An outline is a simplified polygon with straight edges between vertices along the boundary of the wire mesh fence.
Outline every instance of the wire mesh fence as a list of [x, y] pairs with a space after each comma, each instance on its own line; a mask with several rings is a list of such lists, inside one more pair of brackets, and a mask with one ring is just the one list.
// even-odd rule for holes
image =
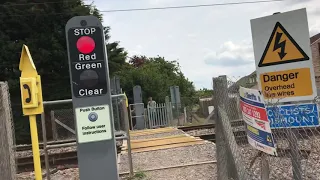
[[[288, 103], [279, 103], [279, 100], [271, 99], [266, 101], [268, 118], [273, 128], [273, 135], [277, 144], [277, 155], [283, 158], [279, 158], [269, 157], [271, 173], [279, 173], [279, 176], [283, 176], [283, 179], [315, 179], [319, 178], [319, 170], [320, 166], [319, 155], [319, 132], [318, 109], [318, 105], [316, 101]], [[292, 170], [284, 174], [288, 168]], [[269, 92], [261, 92], [265, 94]], [[279, 171], [274, 171], [275, 168]]]
[[10, 100], [9, 87], [7, 83], [5, 82], [0, 82], [0, 175], [1, 179], [11, 180], [15, 180], [16, 171], [15, 149], [14, 151], [15, 144], [15, 140], [14, 125], [12, 117], [11, 106]]
[[54, 109], [56, 110], [51, 110], [51, 116], [50, 116], [52, 127], [52, 134], [53, 138], [55, 141], [64, 140], [74, 139], [76, 138], [75, 133], [75, 125], [73, 109]]
[[[277, 156], [268, 155], [255, 149], [248, 143], [246, 123], [244, 123], [239, 103], [239, 86], [251, 88], [256, 85], [244, 81], [236, 80], [235, 77], [228, 77], [224, 84], [214, 84], [214, 89], [216, 105], [221, 107], [219, 110], [219, 115], [212, 117], [216, 122], [222, 122], [222, 139], [226, 144], [219, 143], [219, 127], [216, 123], [216, 131], [218, 167], [218, 179], [238, 178], [257, 179], [265, 178], [286, 180], [287, 179], [308, 179], [312, 180], [319, 179], [320, 175], [320, 137], [318, 116], [318, 99], [311, 102], [300, 102], [283, 104], [278, 102], [273, 99], [265, 101], [267, 116], [270, 123], [273, 136], [276, 144]], [[241, 170], [241, 166], [246, 167]], [[229, 157], [235, 157], [231, 160]], [[234, 135], [235, 141], [232, 140]], [[225, 147], [220, 149], [218, 147]]]
[[199, 99], [200, 98], [190, 97], [181, 97], [181, 103], [177, 104], [176, 103], [172, 103], [172, 125], [175, 126], [185, 126], [200, 125], [210, 123], [213, 123], [207, 118], [213, 110], [213, 101], [212, 97]]

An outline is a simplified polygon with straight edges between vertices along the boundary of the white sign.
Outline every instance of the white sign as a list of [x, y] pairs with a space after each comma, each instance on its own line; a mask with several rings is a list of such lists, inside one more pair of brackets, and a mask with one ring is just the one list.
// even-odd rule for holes
[[208, 111], [210, 115], [211, 113], [214, 109], [214, 106], [208, 106]]
[[102, 105], [100, 106], [94, 106], [88, 107], [76, 108], [75, 111], [76, 118], [78, 143], [85, 143], [106, 140], [111, 140], [112, 138], [111, 118], [108, 105]]
[[313, 100], [316, 95], [316, 91], [315, 78], [312, 60], [310, 45], [308, 22], [305, 8], [288, 12], [276, 14], [251, 20], [251, 26], [255, 60], [258, 83], [260, 90], [263, 94], [265, 100], [273, 102], [286, 102], [306, 100]]
[[246, 129], [248, 141], [250, 145], [259, 150], [272, 155], [277, 155], [277, 153], [274, 139], [271, 131], [270, 124], [268, 120], [265, 105], [263, 101], [263, 98], [260, 94], [258, 90], [254, 89], [249, 89], [240, 87], [240, 104], [243, 118], [246, 123]]

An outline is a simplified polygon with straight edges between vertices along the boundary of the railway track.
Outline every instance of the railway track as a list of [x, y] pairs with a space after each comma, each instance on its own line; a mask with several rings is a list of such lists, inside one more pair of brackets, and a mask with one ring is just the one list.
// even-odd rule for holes
[[[49, 145], [55, 145], [67, 143], [73, 143], [77, 141], [75, 139], [71, 139], [69, 140], [54, 141], [50, 141], [46, 144]], [[30, 144], [26, 144], [28, 145], [19, 145], [15, 146], [15, 150], [18, 151], [25, 151], [32, 150], [32, 145]], [[42, 149], [43, 149], [43, 143], [39, 143], [39, 148]]]
[[[305, 128], [287, 129], [288, 128], [280, 129], [272, 129], [272, 133], [276, 135], [283, 134], [289, 134], [291, 130], [297, 137], [301, 136], [306, 137], [304, 136], [320, 135], [320, 127], [313, 127], [307, 128], [309, 127], [303, 127]], [[215, 124], [213, 123], [209, 124], [208, 124], [193, 126], [186, 126], [178, 127], [178, 129], [179, 129], [186, 132], [196, 130], [208, 129], [212, 129], [215, 128]], [[236, 127], [245, 126], [245, 121], [241, 120], [237, 120], [233, 121], [229, 121], [231, 122], [231, 127]]]
[[[306, 139], [312, 136], [319, 135], [319, 133], [315, 133], [315, 128], [310, 128], [312, 129], [296, 129], [294, 132], [294, 136], [298, 139]], [[290, 133], [290, 130], [286, 129], [275, 129], [277, 130], [272, 130], [272, 133], [275, 139], [280, 139], [287, 138], [289, 133]], [[198, 137], [202, 139], [211, 141], [215, 142], [215, 133], [211, 134], [197, 135], [195, 136]], [[238, 131], [235, 131], [233, 132], [236, 139], [241, 139], [246, 138], [246, 131], [242, 130]]]
[[[239, 143], [244, 144], [248, 143], [247, 136], [245, 131], [235, 131], [234, 134], [235, 138], [238, 144]], [[201, 138], [201, 139], [213, 142], [216, 142], [216, 138], [215, 134], [203, 134], [205, 135], [201, 135], [195, 136], [200, 138]]]
[[[55, 148], [51, 148], [51, 152], [48, 156], [49, 162], [50, 167], [56, 167], [68, 165], [76, 165], [78, 164], [77, 159], [77, 152], [76, 150], [68, 151], [62, 150], [62, 152], [57, 149], [62, 149], [62, 147], [55, 147]], [[34, 167], [33, 166], [33, 157], [32, 155], [30, 156], [26, 156], [18, 157], [17, 160], [17, 171], [18, 173], [22, 172], [33, 171]], [[46, 144], [48, 145], [61, 145], [73, 143], [77, 143], [75, 139], [71, 139], [69, 140], [55, 141], [51, 141]], [[32, 146], [33, 145], [30, 144], [26, 145], [19, 145], [15, 146], [16, 153], [17, 152], [30, 151], [32, 150]], [[121, 153], [122, 140], [116, 137], [117, 141], [116, 140], [117, 146], [117, 153]], [[40, 155], [41, 164], [44, 166], [45, 162], [45, 158], [43, 153], [42, 155]], [[44, 148], [43, 143], [39, 143], [40, 150]], [[54, 152], [53, 153], [53, 149], [55, 149], [58, 151]], [[68, 145], [69, 148], [71, 146], [69, 145]]]
[[[77, 159], [77, 151], [70, 151], [66, 152], [59, 152], [53, 153], [48, 155], [49, 163], [50, 167], [54, 167], [66, 165], [76, 165], [78, 164]], [[34, 167], [33, 166], [33, 156], [28, 156], [24, 157], [21, 157], [17, 158], [18, 172], [18, 173], [22, 172], [33, 171]], [[40, 155], [41, 164], [44, 166], [45, 164], [45, 159], [44, 155]], [[121, 148], [117, 148], [117, 153], [119, 153], [121, 152]]]
[[[185, 126], [179, 127], [177, 128], [183, 131], [201, 130], [202, 129], [210, 129], [215, 128], [215, 123], [211, 123], [209, 124], [200, 125], [194, 126]], [[236, 121], [231, 121], [231, 126], [233, 127], [244, 126], [245, 124], [243, 120], [234, 120]]]
[[[236, 141], [238, 145], [243, 144], [248, 144], [248, 140], [245, 131], [237, 131], [239, 132], [234, 132], [235, 138]], [[287, 148], [277, 148], [278, 157], [284, 157], [289, 158], [293, 155], [291, 155], [291, 150]], [[216, 141], [215, 136], [215, 134], [206, 134], [208, 135], [204, 135], [196, 136], [204, 140], [206, 140], [214, 142]], [[300, 149], [299, 151], [302, 158], [307, 159], [309, 156], [311, 152], [311, 150], [305, 149]]]
[[[76, 139], [68, 139], [66, 140], [53, 141], [49, 141], [48, 140], [47, 145], [57, 145], [69, 143], [76, 143]], [[124, 139], [116, 139], [118, 138], [122, 138], [120, 137], [124, 136], [124, 132], [118, 131], [115, 132], [115, 137], [117, 145], [117, 147], [122, 146], [123, 140]], [[16, 145], [15, 148], [16, 151], [25, 151], [32, 150], [32, 145], [30, 144], [26, 144], [28, 145]], [[43, 143], [39, 143], [39, 148], [42, 149], [44, 148]]]
[[[304, 127], [306, 128], [286, 129], [288, 128], [282, 129], [272, 129], [272, 133], [276, 139], [286, 137], [291, 133], [295, 135], [297, 139], [303, 139], [316, 135], [320, 135], [320, 127], [312, 127], [308, 128]], [[215, 128], [215, 124], [206, 124], [202, 125], [177, 127], [179, 129], [186, 132], [191, 131], [207, 129], [211, 129]], [[245, 127], [245, 122], [242, 120], [238, 120], [234, 121], [231, 121], [231, 127], [233, 128], [242, 126]], [[205, 135], [195, 135], [198, 137], [202, 136], [204, 138], [211, 140], [215, 140], [215, 134], [209, 134]], [[236, 130], [238, 131], [234, 131], [235, 137], [239, 136], [239, 137], [245, 134], [245, 130]], [[240, 134], [242, 135], [237, 135]]]
[[[77, 164], [77, 152], [75, 151], [71, 151], [69, 152], [57, 153], [53, 154], [49, 154], [49, 161], [50, 167], [56, 167], [61, 165], [72, 164]], [[18, 173], [30, 171], [33, 171], [34, 167], [33, 166], [33, 156], [30, 156], [26, 157], [21, 157], [17, 159], [18, 169]], [[44, 155], [40, 155], [41, 163], [43, 166], [45, 162], [44, 158]]]
[[[30, 144], [26, 145], [19, 145], [15, 146], [15, 150], [18, 152], [25, 151], [31, 151], [32, 149], [32, 145]], [[47, 146], [48, 145], [57, 145], [69, 143], [76, 143], [76, 140], [65, 140], [63, 141], [52, 141], [48, 142]], [[118, 141], [117, 142], [117, 148], [120, 148], [122, 145], [123, 144]], [[43, 143], [39, 143], [39, 149], [43, 149], [44, 148]]]

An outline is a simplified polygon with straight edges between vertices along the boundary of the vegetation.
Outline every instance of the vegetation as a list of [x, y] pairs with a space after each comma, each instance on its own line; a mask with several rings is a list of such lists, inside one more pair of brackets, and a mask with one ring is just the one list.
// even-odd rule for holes
[[135, 173], [132, 177], [128, 177], [127, 180], [146, 180], [147, 178], [146, 174], [142, 171], [139, 171]]
[[197, 97], [202, 98], [209, 98], [213, 96], [213, 90], [212, 89], [208, 89], [204, 88], [197, 91]]
[[120, 77], [122, 86], [126, 93], [132, 94], [132, 87], [136, 85], [140, 85], [142, 89], [143, 98], [144, 102], [147, 102], [147, 98], [151, 96], [155, 101], [160, 102], [164, 102], [166, 96], [170, 95], [169, 87], [175, 85], [180, 86], [180, 92], [182, 97], [194, 97], [196, 92], [194, 88], [193, 83], [188, 80], [183, 74], [180, 69], [179, 64], [175, 61], [166, 61], [164, 57], [160, 57], [148, 58], [144, 56], [135, 56], [131, 58], [128, 65], [124, 66], [122, 70], [116, 73]]
[[[22, 116], [19, 82], [20, 72], [18, 68], [19, 64], [22, 45], [26, 44], [29, 48], [38, 71], [42, 79], [43, 96], [44, 100], [54, 100], [71, 98], [71, 93], [65, 35], [65, 24], [72, 16], [87, 15], [92, 14], [103, 20], [99, 10], [90, 5], [84, 5], [81, 0], [55, 0], [54, 3], [49, 0], [6, 0], [1, 2], [0, 11], [0, 21], [1, 25], [0, 32], [0, 81], [8, 81], [10, 87], [10, 91], [16, 132], [17, 143], [30, 143], [29, 127], [27, 118]], [[147, 97], [151, 96], [158, 102], [163, 102], [165, 97], [170, 95], [169, 90], [169, 86], [176, 85], [180, 87], [181, 97], [188, 97], [189, 101], [184, 102], [188, 104], [193, 103], [196, 99], [196, 92], [192, 83], [181, 72], [179, 64], [175, 61], [168, 61], [163, 57], [156, 57], [134, 56], [129, 59], [125, 49], [119, 46], [119, 42], [109, 42], [110, 35], [107, 35], [107, 48], [109, 63], [110, 76], [118, 75], [121, 79], [121, 86], [128, 96], [129, 99], [132, 103], [132, 90], [133, 86], [138, 85], [142, 86], [144, 103], [147, 101]], [[110, 27], [106, 27], [109, 33]]]

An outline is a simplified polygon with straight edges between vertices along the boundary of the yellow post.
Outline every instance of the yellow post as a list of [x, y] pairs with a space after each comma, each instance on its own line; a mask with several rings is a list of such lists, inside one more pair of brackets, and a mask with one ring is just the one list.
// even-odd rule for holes
[[40, 156], [39, 147], [38, 136], [36, 120], [36, 115], [30, 115], [29, 118], [30, 127], [31, 137], [32, 144], [33, 158], [34, 163], [35, 177], [36, 180], [42, 180], [42, 176], [41, 165]]
[[20, 61], [19, 68], [21, 72], [20, 83], [21, 95], [22, 107], [24, 116], [29, 116], [30, 130], [31, 134], [32, 146], [34, 166], [35, 176], [35, 180], [42, 180], [42, 176], [40, 156], [38, 137], [37, 127], [36, 120], [36, 114], [40, 114], [44, 111], [43, 104], [42, 93], [41, 82], [41, 78], [38, 74], [35, 66], [32, 59], [31, 55], [27, 46], [23, 45]]
[[124, 92], [126, 104], [126, 107], [128, 107], [128, 99], [125, 92]]

